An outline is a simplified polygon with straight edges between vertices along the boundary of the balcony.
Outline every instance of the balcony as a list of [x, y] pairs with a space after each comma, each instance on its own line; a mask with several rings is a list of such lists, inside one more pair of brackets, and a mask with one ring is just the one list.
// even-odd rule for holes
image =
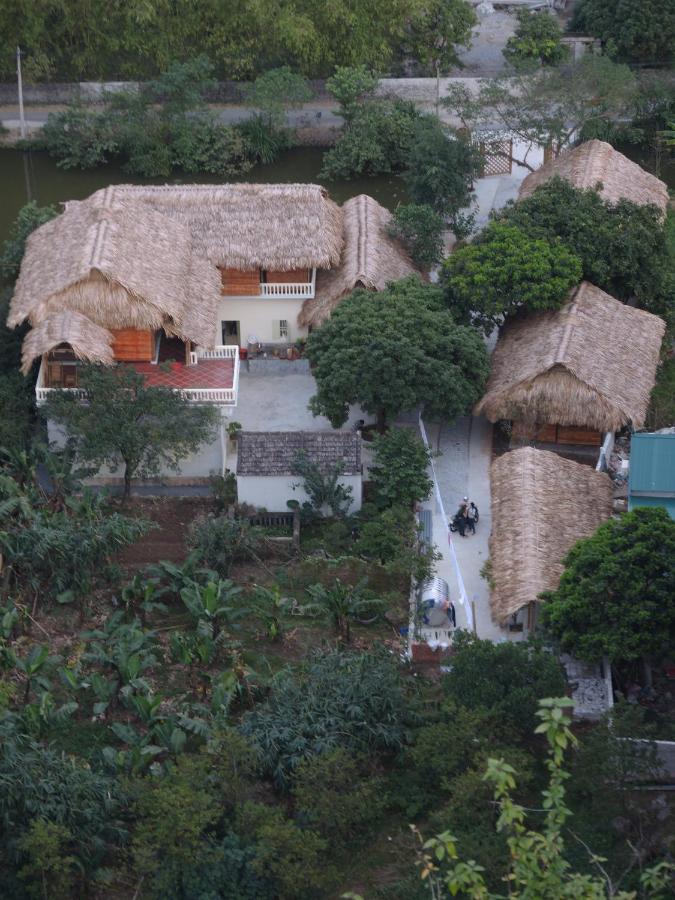
[[314, 297], [315, 289], [314, 281], [305, 283], [284, 283], [276, 282], [260, 283], [260, 297], [264, 298], [304, 299]]
[[[170, 388], [178, 392], [190, 402], [203, 404], [207, 403], [225, 407], [235, 407], [237, 403], [239, 372], [239, 347], [229, 346], [218, 346], [211, 351], [198, 348], [190, 353], [190, 366], [180, 362], [159, 364], [143, 362], [126, 362], [117, 364], [129, 366], [144, 377], [146, 385]], [[50, 384], [48, 363], [43, 357], [36, 385], [36, 403], [41, 406], [53, 391], [66, 390], [84, 399], [86, 393], [77, 384], [77, 363], [69, 363], [67, 375], [58, 385]]]

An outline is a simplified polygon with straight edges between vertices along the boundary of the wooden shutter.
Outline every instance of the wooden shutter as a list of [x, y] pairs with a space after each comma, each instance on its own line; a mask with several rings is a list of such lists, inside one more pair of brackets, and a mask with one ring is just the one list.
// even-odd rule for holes
[[311, 281], [311, 271], [307, 269], [295, 269], [287, 271], [280, 271], [268, 270], [265, 274], [267, 283], [299, 283], [306, 284]]
[[277, 341], [281, 339], [281, 320], [272, 320], [272, 340]]
[[219, 267], [221, 275], [221, 294], [228, 296], [258, 296], [260, 293], [260, 273], [258, 270], [252, 271], [243, 271], [229, 268]]
[[113, 338], [113, 355], [116, 360], [123, 361], [151, 362], [154, 358], [154, 334], [151, 330], [120, 329], [111, 331]]

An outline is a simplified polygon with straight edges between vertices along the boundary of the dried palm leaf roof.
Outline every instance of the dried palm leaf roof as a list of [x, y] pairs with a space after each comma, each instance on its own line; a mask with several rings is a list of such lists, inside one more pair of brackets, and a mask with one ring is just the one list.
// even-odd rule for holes
[[542, 591], [556, 589], [563, 570], [562, 559], [577, 541], [592, 534], [612, 514], [613, 486], [608, 476], [589, 467], [563, 458], [554, 453], [528, 447], [507, 452], [493, 462], [490, 473], [492, 504], [492, 527], [489, 543], [489, 553], [492, 573], [491, 608], [493, 619], [502, 625], [513, 614], [538, 598]]
[[78, 312], [64, 311], [53, 315], [43, 320], [27, 334], [23, 342], [21, 371], [27, 375], [35, 359], [64, 343], [69, 344], [74, 354], [79, 358], [91, 362], [96, 362], [109, 365], [113, 363], [112, 342], [113, 338], [110, 332]]
[[343, 297], [358, 287], [376, 291], [383, 290], [388, 283], [418, 272], [407, 254], [398, 242], [387, 235], [386, 228], [392, 215], [372, 198], [366, 195], [358, 195], [343, 204], [344, 249], [341, 263], [337, 268], [317, 273], [315, 297], [304, 302], [298, 321], [301, 326], [317, 327], [324, 322]]
[[607, 201], [614, 202], [625, 199], [641, 205], [654, 204], [664, 213], [668, 203], [668, 190], [666, 184], [646, 171], [605, 142], [594, 139], [566, 152], [544, 164], [541, 168], [527, 176], [520, 185], [519, 200], [529, 196], [540, 186], [556, 175], [561, 177], [580, 189], [595, 188], [600, 184], [599, 194]]
[[206, 347], [214, 345], [220, 281], [216, 269], [194, 251], [190, 232], [186, 227], [142, 204], [119, 203], [110, 208], [82, 202], [69, 204], [63, 214], [42, 226], [30, 235], [11, 304], [8, 323], [12, 328], [27, 319], [34, 326], [55, 314], [67, 310], [78, 312], [104, 328], [160, 328]]
[[503, 419], [532, 423], [582, 426], [601, 431], [614, 431], [630, 422], [636, 428], [642, 427], [654, 382], [665, 324], [658, 316], [624, 305], [587, 282], [583, 282], [559, 310], [517, 316], [504, 325], [493, 354], [492, 369], [485, 395], [476, 406], [475, 413], [484, 415], [491, 421]]
[[211, 185], [152, 186], [114, 185], [95, 193], [83, 203], [109, 210], [121, 204], [142, 204], [188, 229], [192, 236], [195, 248], [214, 265], [248, 271], [263, 269], [285, 271], [301, 268], [329, 268], [339, 263], [342, 249], [342, 212], [321, 186], [310, 184], [227, 184]]

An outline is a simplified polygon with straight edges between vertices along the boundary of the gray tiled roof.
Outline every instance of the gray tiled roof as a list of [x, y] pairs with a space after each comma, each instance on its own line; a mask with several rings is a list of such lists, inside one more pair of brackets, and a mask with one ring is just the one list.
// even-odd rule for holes
[[240, 432], [238, 440], [237, 475], [275, 476], [280, 475], [293, 475], [292, 467], [298, 452], [305, 451], [311, 460], [317, 463], [323, 473], [330, 472], [338, 461], [342, 461], [344, 467], [343, 474], [361, 474], [361, 439], [358, 434], [346, 432]]

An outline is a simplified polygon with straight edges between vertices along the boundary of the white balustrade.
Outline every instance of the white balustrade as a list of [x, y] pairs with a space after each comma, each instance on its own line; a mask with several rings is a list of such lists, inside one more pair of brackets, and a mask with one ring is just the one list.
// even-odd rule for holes
[[314, 282], [300, 283], [268, 283], [260, 283], [260, 296], [264, 298], [275, 298], [280, 297], [292, 299], [305, 299], [314, 297]]

